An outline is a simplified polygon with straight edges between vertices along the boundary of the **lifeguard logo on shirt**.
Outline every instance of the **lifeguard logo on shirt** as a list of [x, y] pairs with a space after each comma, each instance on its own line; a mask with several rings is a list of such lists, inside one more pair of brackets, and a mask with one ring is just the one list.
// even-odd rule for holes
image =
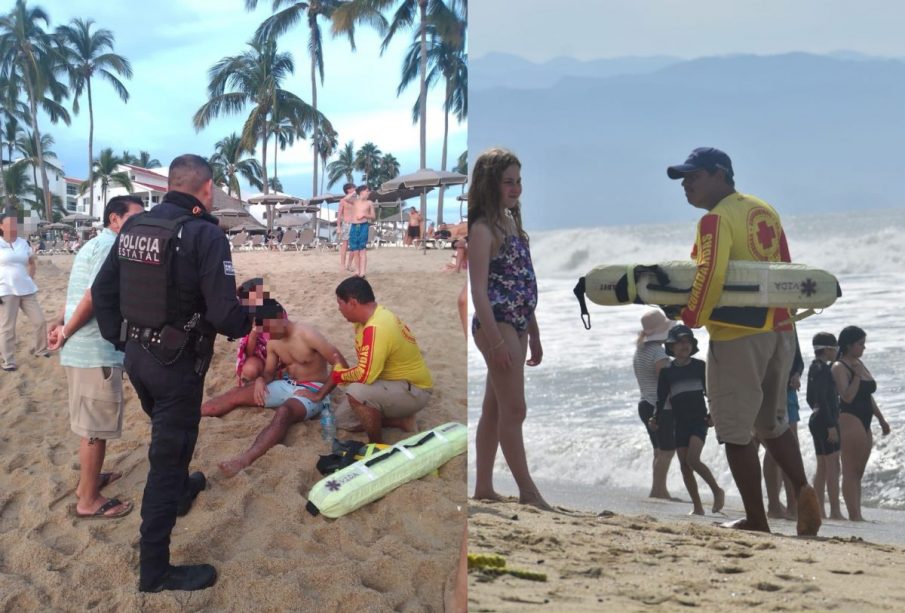
[[144, 264], [160, 265], [162, 261], [162, 254], [166, 242], [159, 237], [129, 233], [131, 234], [121, 234], [119, 244], [119, 258]]
[[782, 231], [778, 218], [765, 208], [755, 207], [748, 213], [747, 226], [747, 241], [750, 254], [758, 261], [780, 261], [780, 239]]

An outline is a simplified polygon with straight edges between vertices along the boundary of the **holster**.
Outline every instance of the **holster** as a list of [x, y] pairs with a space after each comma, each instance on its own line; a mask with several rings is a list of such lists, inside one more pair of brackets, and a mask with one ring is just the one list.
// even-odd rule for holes
[[212, 360], [215, 337], [213, 334], [198, 334], [194, 340], [193, 349], [195, 357], [194, 366], [194, 371], [198, 376], [204, 378]]

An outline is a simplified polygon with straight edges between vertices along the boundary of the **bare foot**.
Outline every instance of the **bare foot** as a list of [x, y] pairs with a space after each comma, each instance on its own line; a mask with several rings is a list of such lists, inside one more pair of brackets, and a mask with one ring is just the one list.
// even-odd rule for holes
[[503, 497], [491, 489], [489, 492], [482, 492], [474, 491], [473, 499], [482, 501], [491, 502], [500, 502], [504, 501], [504, 497]]
[[541, 510], [552, 511], [553, 507], [548, 504], [539, 493], [536, 491], [529, 494], [522, 494], [519, 498], [519, 503], [535, 507]]
[[779, 519], [788, 519], [788, 513], [785, 507], [780, 504], [779, 508], [773, 507], [768, 508], [767, 513], [766, 512], [768, 518]]
[[752, 523], [746, 518], [742, 518], [737, 520], [720, 524], [721, 527], [731, 529], [763, 532], [770, 533], [769, 525], [765, 524], [761, 525], [756, 525]]
[[689, 512], [689, 515], [695, 515], [704, 516], [705, 514], [703, 507], [699, 507], [701, 508], [696, 508]]
[[800, 536], [813, 536], [817, 535], [821, 522], [820, 505], [815, 491], [811, 485], [805, 485], [800, 490], [797, 503], [797, 534]]
[[218, 466], [223, 474], [228, 477], [233, 477], [246, 467], [249, 464], [238, 458], [224, 461], [218, 463]]
[[712, 508], [712, 513], [717, 513], [721, 511], [724, 506], [725, 502], [725, 493], [723, 489], [717, 489], [714, 493], [714, 502]]
[[838, 520], [843, 520], [846, 518], [840, 513], [842, 512], [832, 512], [829, 517], [829, 519]]
[[654, 492], [652, 491], [649, 495], [650, 498], [662, 499], [666, 500], [675, 501], [681, 501], [681, 499], [673, 496], [667, 491], [663, 492]]

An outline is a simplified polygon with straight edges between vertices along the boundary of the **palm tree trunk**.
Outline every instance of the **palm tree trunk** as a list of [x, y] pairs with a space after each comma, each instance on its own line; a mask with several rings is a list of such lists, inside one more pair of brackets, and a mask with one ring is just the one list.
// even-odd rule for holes
[[[448, 110], [444, 108], [444, 131], [441, 162], [441, 171], [445, 171], [447, 164], [447, 157], [449, 114]], [[444, 222], [443, 213], [443, 205], [445, 188], [442, 184], [439, 188], [437, 223], [437, 227]]]
[[[420, 91], [419, 95], [420, 107], [420, 164], [421, 168], [426, 168], [426, 100], [427, 90], [426, 86], [427, 60], [426, 30], [427, 20], [426, 14], [427, 0], [419, 0], [420, 19]], [[422, 222], [422, 237], [426, 226], [427, 213], [426, 210], [427, 202], [426, 193], [421, 193], [420, 203]]]
[[[2, 124], [0, 124], [0, 209], [5, 208], [6, 204], [6, 184], [4, 176], [5, 169], [2, 158], [4, 143], [3, 139]], [[11, 165], [11, 159], [9, 161]]]
[[278, 177], [278, 169], [277, 162], [278, 154], [279, 136], [275, 136], [274, 147], [274, 174], [275, 184]]
[[[89, 112], [89, 127], [88, 158], [89, 180], [91, 182], [89, 188], [89, 206], [88, 215], [93, 218], [94, 194], [94, 184], [92, 168], [93, 162], [93, 131], [94, 127], [93, 114], [93, 106], [90, 77], [87, 81], [87, 89]], [[103, 205], [106, 206], [106, 199]]]
[[263, 125], [262, 136], [263, 143], [262, 150], [262, 162], [263, 184], [263, 194], [269, 194], [269, 185], [267, 167], [267, 143], [268, 139], [267, 126], [267, 122], [265, 118]]
[[41, 137], [38, 125], [38, 115], [36, 95], [34, 91], [34, 87], [27, 70], [24, 73], [27, 92], [29, 99], [31, 124], [36, 144], [36, 151], [42, 176], [42, 185], [44, 193], [46, 220], [52, 221], [52, 199], [49, 191], [49, 187], [46, 169], [44, 166], [43, 151], [41, 144]]
[[319, 144], [318, 140], [319, 136], [319, 119], [317, 115], [318, 110], [317, 101], [316, 61], [315, 54], [311, 52], [311, 73], [312, 95], [312, 106], [314, 111], [315, 123], [313, 134], [314, 147], [313, 148], [313, 172], [312, 197], [318, 195], [318, 170]]

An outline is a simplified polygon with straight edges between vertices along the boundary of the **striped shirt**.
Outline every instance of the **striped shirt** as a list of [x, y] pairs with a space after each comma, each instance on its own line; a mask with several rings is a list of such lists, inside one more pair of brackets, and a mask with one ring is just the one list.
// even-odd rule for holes
[[641, 394], [641, 399], [655, 406], [657, 402], [657, 395], [658, 379], [656, 369], [657, 362], [668, 358], [662, 343], [655, 341], [649, 341], [636, 349], [633, 360], [633, 368]]
[[[122, 367], [124, 354], [115, 350], [114, 346], [102, 337], [96, 319], [93, 317], [67, 339], [60, 353], [60, 365], [82, 368], [88, 368], [105, 366], [110, 367]], [[91, 286], [115, 241], [117, 235], [107, 227], [98, 236], [85, 243], [76, 255], [71, 270], [67, 293], [64, 321], [69, 321], [85, 293]]]

